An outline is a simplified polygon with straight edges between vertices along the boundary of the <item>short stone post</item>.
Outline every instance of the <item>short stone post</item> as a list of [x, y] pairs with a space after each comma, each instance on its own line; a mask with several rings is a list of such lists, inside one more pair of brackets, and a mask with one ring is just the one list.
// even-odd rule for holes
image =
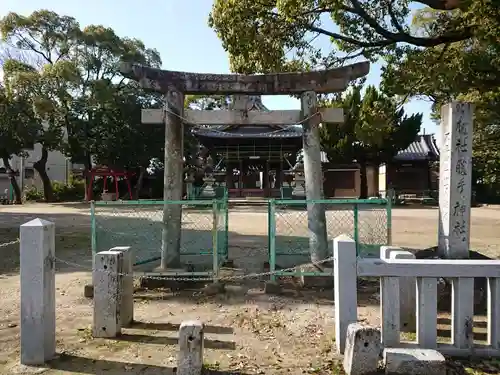
[[110, 338], [115, 337], [121, 334], [122, 323], [120, 319], [122, 303], [122, 293], [123, 279], [122, 275], [124, 270], [124, 252], [120, 251], [103, 251], [95, 255], [93, 275], [94, 295], [93, 337]]
[[133, 278], [133, 253], [130, 246], [122, 246], [110, 249], [110, 251], [118, 251], [123, 253], [123, 275], [121, 275], [121, 279], [122, 279], [120, 316], [122, 327], [128, 327], [132, 325], [134, 318], [134, 304], [133, 295], [134, 291]]
[[[416, 277], [399, 277], [400, 299], [400, 327], [402, 332], [415, 332], [416, 328]], [[400, 247], [386, 246], [382, 246], [380, 250], [380, 259], [415, 259], [415, 255], [408, 251], [403, 251]], [[380, 300], [383, 301], [382, 288], [381, 289], [381, 296]]]
[[381, 335], [380, 330], [368, 326], [364, 326], [358, 323], [353, 323], [348, 326], [346, 342], [346, 346], [343, 366], [347, 375], [372, 375], [376, 373], [381, 352]]
[[203, 367], [203, 354], [204, 332], [204, 324], [199, 321], [186, 321], [181, 323], [179, 331], [179, 348], [177, 368], [177, 375], [201, 375]]
[[349, 324], [357, 322], [357, 269], [356, 246], [355, 241], [346, 235], [342, 235], [334, 238], [334, 285], [335, 319], [335, 344], [338, 353], [343, 354], [345, 349], [347, 330]]
[[439, 253], [447, 259], [464, 259], [469, 257], [470, 235], [470, 224], [472, 181], [472, 152], [473, 130], [473, 105], [469, 103], [453, 102], [442, 107], [441, 112], [441, 136], [439, 193]]
[[55, 323], [56, 319], [55, 300], [55, 227], [54, 223], [40, 219], [35, 219], [20, 226], [20, 255], [21, 309], [20, 313], [21, 345], [21, 365], [40, 365], [54, 358], [56, 351]]

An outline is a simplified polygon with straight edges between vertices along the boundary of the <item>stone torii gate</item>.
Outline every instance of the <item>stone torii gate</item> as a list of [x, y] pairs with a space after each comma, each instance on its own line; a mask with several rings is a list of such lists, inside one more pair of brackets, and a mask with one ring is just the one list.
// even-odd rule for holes
[[[157, 110], [142, 110], [142, 122], [152, 124], [164, 123], [165, 127], [164, 192], [164, 200], [180, 201], [182, 197], [183, 171], [183, 128], [184, 122], [195, 124], [214, 125], [250, 124], [255, 125], [287, 125], [302, 124], [306, 196], [307, 200], [317, 200], [323, 198], [319, 123], [343, 123], [343, 109], [329, 108], [317, 109], [317, 94], [340, 92], [346, 89], [350, 81], [367, 75], [369, 71], [369, 62], [363, 62], [335, 69], [302, 73], [273, 73], [257, 75], [222, 74], [207, 74], [162, 70], [131, 63], [123, 63], [119, 69], [125, 77], [138, 81], [142, 88], [163, 93], [165, 97], [165, 108]], [[184, 110], [184, 94], [227, 95], [301, 95], [301, 110], [272, 111], [264, 112], [237, 109], [216, 111]], [[161, 270], [169, 268], [180, 268], [181, 205], [164, 204], [164, 228], [162, 233]], [[311, 260], [317, 262], [326, 258], [328, 249], [324, 205], [309, 203], [307, 207]]]

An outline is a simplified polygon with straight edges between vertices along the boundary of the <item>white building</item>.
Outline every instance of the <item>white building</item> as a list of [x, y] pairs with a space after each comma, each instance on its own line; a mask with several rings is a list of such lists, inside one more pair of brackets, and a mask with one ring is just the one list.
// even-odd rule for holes
[[[32, 186], [37, 186], [40, 190], [43, 185], [38, 173], [34, 170], [33, 165], [36, 161], [40, 159], [42, 148], [40, 144], [35, 144], [33, 150], [26, 150], [29, 156], [24, 158], [15, 156], [10, 159], [11, 168], [15, 171], [19, 171], [19, 175], [17, 181], [22, 191], [23, 190]], [[46, 168], [49, 178], [53, 181], [59, 181], [64, 183], [68, 182], [74, 167], [70, 160], [65, 155], [58, 151], [50, 151], [48, 157]], [[0, 158], [0, 196], [5, 195], [6, 188], [9, 191], [10, 182], [2, 160]]]

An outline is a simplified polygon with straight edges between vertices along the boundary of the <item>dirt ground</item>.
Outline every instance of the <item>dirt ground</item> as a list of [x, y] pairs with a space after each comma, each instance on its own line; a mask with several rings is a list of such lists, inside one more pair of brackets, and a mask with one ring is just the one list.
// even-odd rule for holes
[[[290, 286], [284, 295], [274, 296], [263, 294], [264, 278], [253, 278], [248, 281], [229, 283], [226, 294], [207, 296], [198, 290], [171, 291], [167, 290], [150, 291], [138, 289], [135, 295], [135, 325], [116, 340], [95, 339], [91, 337], [92, 301], [83, 297], [83, 287], [91, 281], [90, 232], [89, 208], [83, 204], [67, 205], [30, 204], [22, 206], [0, 206], [0, 245], [17, 238], [20, 224], [37, 217], [56, 222], [56, 257], [62, 261], [57, 262], [56, 288], [57, 320], [57, 348], [59, 357], [42, 370], [44, 374], [141, 374], [145, 375], [174, 373], [176, 364], [176, 340], [179, 323], [189, 319], [201, 319], [206, 325], [205, 364], [208, 374], [340, 374], [338, 358], [332, 351], [334, 332], [332, 290], [305, 290]], [[0, 247], [0, 374], [31, 374], [35, 370], [19, 367], [19, 245]], [[234, 209], [229, 214], [229, 255], [241, 269], [263, 272], [260, 256], [266, 253], [263, 245], [267, 240], [267, 215], [266, 211]], [[393, 245], [420, 250], [437, 244], [437, 208], [394, 208], [393, 213]], [[500, 227], [500, 207], [483, 207], [472, 209], [471, 248], [494, 258], [500, 258], [500, 233], [494, 229]], [[379, 325], [379, 310], [377, 290], [370, 284], [359, 291], [359, 320]], [[467, 374], [499, 374], [500, 368], [495, 362], [468, 363]]]

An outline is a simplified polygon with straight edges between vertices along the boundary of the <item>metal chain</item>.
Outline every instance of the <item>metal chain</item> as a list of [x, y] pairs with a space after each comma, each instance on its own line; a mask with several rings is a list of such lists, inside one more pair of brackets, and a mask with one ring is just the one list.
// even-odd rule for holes
[[0, 248], [6, 247], [17, 244], [21, 240], [17, 239], [15, 240], [14, 240], [10, 242], [0, 244]]
[[[243, 275], [231, 276], [220, 276], [215, 275], [208, 277], [199, 277], [196, 275], [189, 277], [184, 276], [172, 277], [147, 275], [147, 272], [135, 272], [131, 274], [127, 273], [118, 273], [110, 271], [100, 270], [97, 272], [117, 276], [132, 276], [155, 280], [185, 281], [222, 281], [227, 282], [248, 279], [259, 278], [273, 275], [280, 276], [281, 273], [286, 272], [293, 272], [297, 270], [296, 266], [288, 268], [273, 271], [258, 273], [251, 273]], [[54, 260], [65, 264], [71, 266], [86, 270], [88, 272], [93, 272], [93, 270], [87, 266], [55, 257]], [[318, 266], [325, 263], [333, 261], [333, 256], [320, 261], [308, 263], [312, 266]]]

